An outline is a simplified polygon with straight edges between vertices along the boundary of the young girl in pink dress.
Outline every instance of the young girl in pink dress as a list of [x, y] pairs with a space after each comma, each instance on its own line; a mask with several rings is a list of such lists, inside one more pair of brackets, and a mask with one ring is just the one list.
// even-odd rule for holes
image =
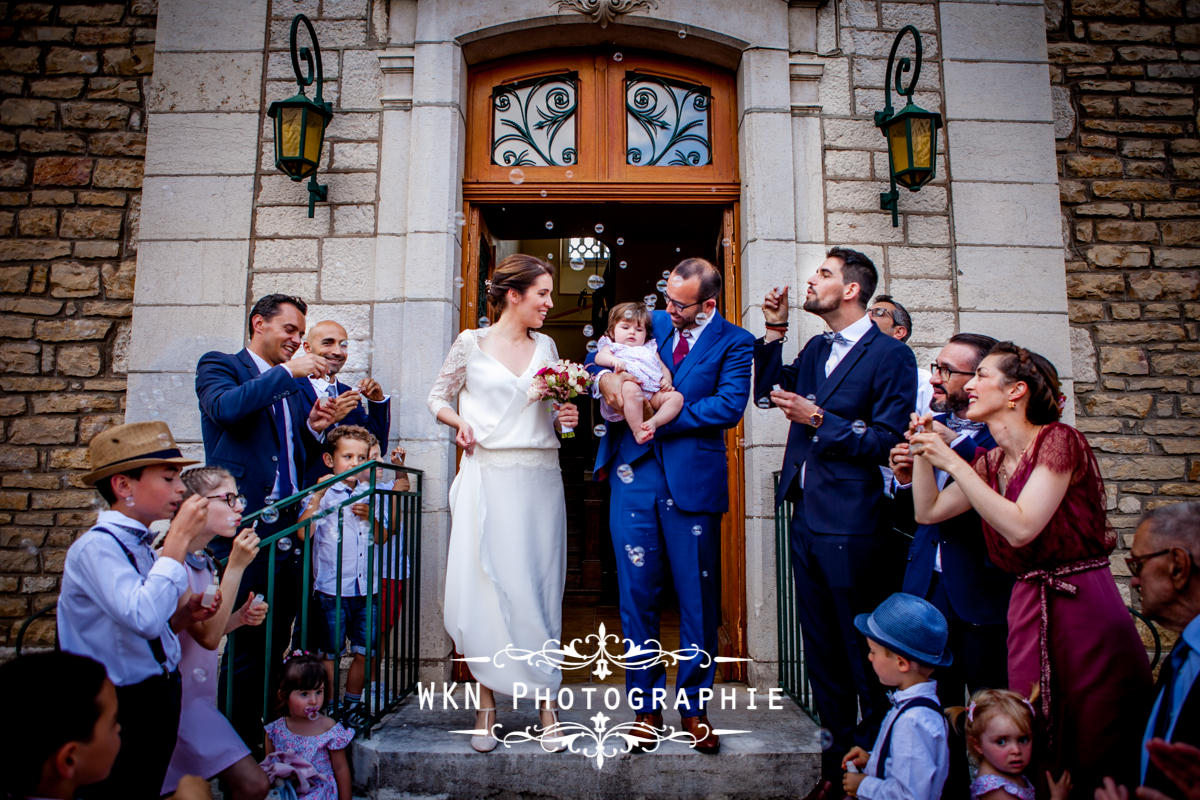
[[258, 552], [259, 539], [251, 529], [236, 533], [244, 501], [230, 472], [218, 467], [199, 467], [181, 475], [188, 492], [209, 498], [206, 529], [191, 543], [185, 563], [191, 592], [201, 595], [217, 586], [217, 566], [205, 546], [217, 536], [233, 539], [233, 546], [218, 590], [211, 601], [221, 605], [212, 617], [180, 633], [181, 654], [182, 702], [177, 744], [162, 787], [163, 795], [173, 792], [184, 775], [199, 775], [205, 778], [220, 777], [229, 786], [233, 800], [261, 800], [269, 790], [267, 778], [227, 719], [217, 709], [218, 645], [223, 635], [243, 625], [260, 625], [266, 617], [267, 605], [250, 599], [235, 614], [233, 606], [243, 574]]
[[279, 709], [284, 715], [266, 725], [266, 752], [269, 758], [272, 753], [288, 751], [314, 767], [321, 779], [307, 792], [299, 795], [307, 800], [352, 800], [349, 762], [345, 750], [355, 734], [319, 711], [324, 706], [328, 678], [322, 658], [317, 655], [297, 652], [285, 662], [278, 695]]

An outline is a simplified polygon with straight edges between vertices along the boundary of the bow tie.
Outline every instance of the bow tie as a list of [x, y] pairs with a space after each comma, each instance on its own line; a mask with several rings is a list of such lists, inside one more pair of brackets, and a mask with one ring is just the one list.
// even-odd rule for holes
[[973, 435], [984, 427], [985, 423], [968, 420], [951, 413], [942, 420], [945, 425], [957, 433], [961, 433], [966, 432]]
[[840, 332], [824, 332], [822, 335], [826, 341], [832, 344], [848, 344], [849, 340], [844, 337]]

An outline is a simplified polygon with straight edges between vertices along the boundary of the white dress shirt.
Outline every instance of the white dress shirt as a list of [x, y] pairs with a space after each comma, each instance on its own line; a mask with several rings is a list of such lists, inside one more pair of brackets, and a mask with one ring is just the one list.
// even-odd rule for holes
[[[309, 380], [318, 398], [319, 397], [336, 397], [342, 393], [337, 384], [336, 375], [331, 381], [326, 379], [310, 375]], [[386, 403], [390, 398], [387, 394], [381, 400], [377, 401], [367, 398], [368, 403]], [[332, 386], [332, 392], [328, 391]]]
[[[96, 525], [71, 545], [65, 561], [57, 612], [59, 634], [62, 650], [90, 657], [106, 665], [109, 678], [118, 686], [134, 685], [163, 672], [151, 649], [150, 641], [157, 637], [161, 639], [169, 670], [177, 669], [180, 658], [180, 642], [170, 626], [170, 618], [189, 585], [184, 565], [170, 558], [156, 558], [150, 546], [151, 533], [142, 524], [113, 509], [100, 513]], [[96, 528], [111, 530], [135, 558], [136, 570], [111, 535]]]
[[[314, 590], [329, 595], [338, 595], [338, 522], [340, 514], [342, 522], [341, 584], [340, 593], [343, 597], [366, 596], [368, 591], [368, 553], [374, 541], [372, 518], [361, 519], [352, 512], [348, 499], [362, 497], [370, 493], [369, 481], [360, 481], [356, 487], [351, 487], [342, 480], [328, 488], [320, 500], [317, 514], [341, 506], [340, 510], [335, 510], [314, 522]], [[382, 571], [382, 554], [377, 550], [373, 556], [374, 576], [370, 583], [371, 594], [379, 593]], [[386, 509], [381, 509], [383, 527], [387, 526]]]
[[[684, 330], [676, 330], [671, 340], [670, 352], [673, 354], [681, 335], [687, 337], [689, 348], [689, 353], [696, 345], [700, 336], [712, 320], [713, 315], [708, 314], [703, 321], [696, 321], [694, 327]], [[675, 369], [672, 359], [668, 359], [668, 367], [673, 373]]]
[[846, 342], [832, 342], [831, 351], [825, 366], [825, 374], [827, 378], [854, 345], [872, 328], [873, 324], [869, 315], [864, 313], [863, 317], [847, 326], [839, 332]]
[[[290, 412], [284, 418], [287, 454], [287, 465], [292, 486], [297, 489], [301, 488], [296, 471], [295, 463], [294, 440]], [[246, 349], [262, 375], [270, 369], [278, 368], [287, 371], [287, 367], [281, 364], [272, 366], [252, 350]], [[277, 471], [272, 489], [265, 501], [268, 505], [282, 498], [280, 482], [280, 475], [277, 466]], [[313, 431], [310, 424], [309, 429], [321, 441], [322, 436]], [[287, 396], [282, 400], [286, 407], [290, 400]], [[270, 407], [270, 411], [274, 416], [275, 412], [274, 403]]]
[[[911, 708], [902, 715], [897, 714], [899, 706], [915, 697], [926, 697], [937, 702], [936, 681], [930, 680], [891, 694], [893, 706], [883, 720], [873, 751], [863, 772], [866, 776], [857, 788], [857, 796], [863, 800], [939, 800], [950, 768], [947, 724], [942, 714], [927, 708]], [[879, 750], [887, 731], [893, 727], [889, 756], [884, 766], [886, 776], [882, 779], [876, 778]]]

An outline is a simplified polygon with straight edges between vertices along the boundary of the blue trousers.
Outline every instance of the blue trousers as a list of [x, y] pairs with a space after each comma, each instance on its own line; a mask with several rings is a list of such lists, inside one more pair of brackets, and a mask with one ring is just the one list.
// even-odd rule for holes
[[[682, 717], [704, 714], [704, 703], [698, 693], [713, 686], [719, 617], [719, 558], [720, 514], [683, 512], [670, 495], [661, 466], [652, 454], [633, 463], [633, 480], [627, 484], [614, 475], [611, 479], [610, 526], [616, 557], [623, 636], [635, 644], [655, 650], [659, 649], [662, 598], [667, 579], [672, 581], [678, 599], [680, 616], [680, 648], [696, 647], [704, 651], [679, 662], [675, 694], [668, 695], [668, 705], [674, 705], [681, 690], [688, 704], [678, 706]], [[665, 690], [665, 666], [661, 663], [626, 671], [626, 686], [631, 705], [640, 714], [662, 709], [664, 703], [653, 701], [653, 689]]]

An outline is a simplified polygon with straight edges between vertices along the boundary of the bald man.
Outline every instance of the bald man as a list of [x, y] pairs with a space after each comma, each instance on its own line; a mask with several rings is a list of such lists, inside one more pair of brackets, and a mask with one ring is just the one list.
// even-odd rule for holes
[[[339, 425], [359, 425], [371, 431], [386, 449], [390, 426], [390, 398], [385, 395], [379, 383], [371, 378], [363, 378], [354, 388], [337, 380], [337, 375], [347, 361], [349, 346], [348, 334], [342, 325], [332, 320], [323, 320], [312, 326], [303, 342], [303, 351], [322, 357], [327, 365], [327, 375], [323, 377], [312, 376], [296, 378], [300, 393], [310, 405], [319, 397], [331, 397], [334, 402], [334, 423], [330, 429]], [[304, 486], [311, 486], [330, 471], [322, 461], [320, 451], [308, 454], [305, 465]], [[363, 409], [361, 401], [364, 396], [367, 401], [367, 410]]]

